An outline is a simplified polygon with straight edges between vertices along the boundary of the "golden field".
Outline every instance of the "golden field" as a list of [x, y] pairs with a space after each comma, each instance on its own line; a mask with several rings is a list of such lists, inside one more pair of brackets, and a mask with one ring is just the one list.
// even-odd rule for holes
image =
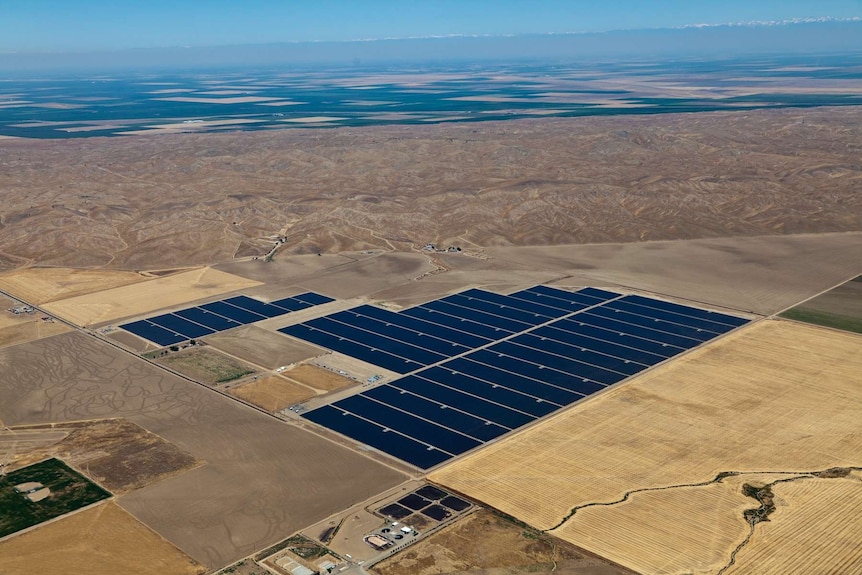
[[43, 306], [49, 312], [80, 326], [88, 326], [121, 318], [144, 314], [157, 309], [172, 307], [208, 297], [227, 293], [260, 285], [260, 282], [243, 278], [238, 276], [206, 267], [176, 274], [132, 285], [123, 286], [52, 302]]
[[122, 573], [141, 575], [196, 575], [206, 572], [203, 567], [143, 525], [113, 502], [107, 502], [6, 540], [0, 543], [0, 573], [22, 575], [53, 573], [86, 573], [92, 575], [114, 575]]
[[[862, 410], [862, 337], [789, 322], [763, 320], [647, 373], [506, 440], [501, 441], [430, 474], [431, 479], [476, 498], [543, 530], [557, 527], [573, 508], [591, 503], [620, 501], [631, 490], [707, 482], [721, 472], [800, 472], [858, 465], [862, 433], [858, 415]], [[636, 503], [579, 511], [555, 535], [602, 555], [610, 546], [620, 550], [613, 560], [644, 573], [683, 573], [676, 568], [695, 556], [683, 557], [665, 572], [646, 560], [650, 545], [625, 541], [644, 519]], [[687, 543], [704, 546], [703, 537], [691, 539], [692, 525], [708, 520], [691, 511], [691, 522], [674, 513], [654, 513], [649, 525], [683, 556]], [[598, 522], [592, 515], [613, 516], [616, 528], [604, 534], [604, 541], [590, 540], [578, 521]], [[717, 521], [712, 536], [726, 557], [732, 552], [734, 536]], [[740, 516], [740, 494], [713, 508], [724, 517]], [[710, 498], [689, 500], [689, 507], [697, 509]], [[742, 508], [758, 506], [752, 498]]]

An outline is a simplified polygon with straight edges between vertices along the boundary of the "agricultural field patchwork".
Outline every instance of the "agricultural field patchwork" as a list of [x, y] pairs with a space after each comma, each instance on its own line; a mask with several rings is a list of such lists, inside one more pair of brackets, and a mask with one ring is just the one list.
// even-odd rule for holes
[[781, 313], [781, 317], [794, 320], [857, 333], [862, 333], [862, 275]]
[[[18, 469], [0, 477], [0, 538], [110, 497], [110, 493], [87, 479], [58, 459], [49, 459], [42, 462]], [[31, 500], [27, 496], [26, 490], [35, 493], [45, 488], [50, 491], [44, 499]]]

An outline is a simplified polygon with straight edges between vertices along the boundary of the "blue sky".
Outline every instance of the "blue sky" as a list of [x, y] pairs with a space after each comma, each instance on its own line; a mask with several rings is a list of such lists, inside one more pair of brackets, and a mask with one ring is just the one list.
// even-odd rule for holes
[[426, 0], [0, 0], [0, 52], [69, 52], [174, 46], [209, 46], [273, 42], [326, 41], [460, 34], [486, 34], [491, 35], [558, 32], [585, 32], [623, 29], [670, 27], [705, 23], [714, 24], [755, 20], [766, 21], [803, 17], [849, 18], [862, 16], [862, 0]]

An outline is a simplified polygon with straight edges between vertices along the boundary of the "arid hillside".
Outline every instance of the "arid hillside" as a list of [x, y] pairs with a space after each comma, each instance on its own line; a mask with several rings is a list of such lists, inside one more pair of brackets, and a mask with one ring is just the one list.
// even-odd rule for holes
[[273, 244], [272, 235], [285, 235], [284, 253], [310, 253], [377, 248], [403, 250], [433, 242], [441, 246], [544, 245], [862, 230], [862, 108], [848, 108], [550, 119], [460, 124], [214, 134], [188, 134], [60, 141], [10, 140], [0, 141], [0, 270], [30, 264], [137, 269], [204, 264], [267, 253]]

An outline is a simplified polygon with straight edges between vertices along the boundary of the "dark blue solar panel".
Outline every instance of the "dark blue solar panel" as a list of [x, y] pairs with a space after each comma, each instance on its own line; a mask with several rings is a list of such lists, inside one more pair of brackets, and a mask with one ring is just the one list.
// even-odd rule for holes
[[[484, 381], [488, 385], [502, 386], [495, 390], [505, 390], [508, 396], [514, 399], [516, 403], [503, 402], [516, 409], [521, 409], [536, 415], [541, 415], [544, 410], [534, 411], [533, 406], [538, 399], [553, 403], [560, 407], [581, 399], [583, 395], [564, 388], [526, 378], [497, 368], [492, 365], [483, 364], [470, 360], [469, 355], [464, 357], [455, 359], [440, 366], [440, 377], [455, 384], [463, 383], [457, 379], [467, 376]], [[520, 393], [525, 395], [513, 394], [509, 390]], [[423, 371], [421, 375], [425, 378], [427, 372]], [[452, 375], [453, 370], [458, 375]]]
[[478, 337], [487, 338], [485, 343], [503, 338], [511, 334], [512, 332], [480, 323], [476, 321], [472, 321], [463, 317], [455, 316], [439, 311], [420, 306], [408, 309], [401, 313], [402, 315], [426, 321], [435, 323], [455, 329], [460, 330]]
[[609, 309], [603, 306], [589, 311], [590, 314], [649, 328], [686, 337], [701, 342], [711, 339], [719, 334], [713, 332], [669, 322], [656, 318], [639, 315], [616, 309]]
[[352, 327], [325, 317], [321, 317], [304, 323], [305, 325], [322, 330], [339, 337], [343, 337], [365, 345], [425, 365], [438, 362], [446, 358], [443, 355], [367, 331]]
[[312, 292], [309, 292], [301, 294], [292, 297], [299, 300], [304, 302], [309, 303], [315, 306], [320, 305], [334, 301], [334, 299], [323, 295]]
[[539, 328], [536, 333], [549, 329], [565, 333], [550, 336], [565, 341], [568, 333], [573, 333], [637, 349], [645, 350], [650, 353], [668, 358], [681, 352], [684, 348], [669, 345], [639, 337], [606, 327], [591, 326], [579, 320], [580, 316], [576, 315], [571, 318], [565, 318], [550, 325]]
[[625, 301], [652, 308], [664, 310], [728, 325], [734, 327], [738, 327], [749, 322], [749, 320], [716, 312], [701, 309], [636, 295], [631, 295], [625, 297]]
[[628, 375], [632, 375], [641, 371], [647, 366], [624, 359], [601, 353], [582, 347], [572, 347], [549, 340], [545, 340], [529, 334], [525, 334], [506, 341], [509, 343], [524, 346], [524, 351], [519, 354], [533, 355], [535, 350], [539, 350], [588, 364], [619, 372]]
[[427, 333], [422, 334], [393, 325], [384, 323], [366, 316], [362, 316], [346, 311], [326, 316], [329, 318], [358, 328], [363, 329], [419, 347], [433, 351], [447, 357], [463, 353], [473, 348], [448, 341]]
[[416, 415], [428, 420], [437, 422], [446, 427], [473, 437], [483, 442], [489, 441], [509, 431], [509, 429], [460, 411], [456, 406], [449, 406], [431, 401], [387, 385], [383, 385], [363, 393], [363, 395]]
[[[561, 397], [548, 392], [543, 384], [521, 378], [509, 379], [505, 381], [486, 379], [480, 376], [489, 374], [481, 370], [488, 367], [463, 359], [458, 359], [441, 366], [437, 366], [421, 371], [417, 376], [473, 395], [482, 399], [537, 417], [545, 416], [567, 403], [562, 403]], [[573, 401], [571, 393], [565, 390], [567, 401]], [[576, 400], [582, 396], [574, 396]], [[555, 403], [551, 398], [559, 400]]]
[[632, 303], [626, 298], [607, 303], [604, 307], [621, 310], [636, 314], [658, 318], [663, 320], [693, 327], [707, 330], [717, 334], [721, 334], [731, 330], [734, 326], [668, 311], [639, 305]]
[[416, 370], [423, 366], [419, 363], [401, 358], [379, 350], [317, 330], [311, 328], [303, 324], [299, 324], [279, 329], [278, 331], [341, 353], [401, 374]]
[[431, 449], [421, 443], [392, 431], [384, 431], [384, 428], [351, 415], [330, 406], [325, 406], [313, 411], [305, 413], [302, 417], [385, 452], [422, 469], [427, 469], [451, 458], [451, 455], [435, 449]]
[[698, 345], [700, 341], [690, 338], [666, 332], [656, 328], [649, 328], [625, 321], [612, 318], [605, 315], [595, 314], [592, 310], [580, 313], [576, 317], [577, 321], [581, 321], [590, 324], [618, 330], [619, 332], [628, 333], [641, 337], [687, 349]]
[[385, 427], [392, 429], [417, 440], [434, 446], [451, 454], [459, 454], [481, 445], [481, 441], [447, 429], [443, 427], [360, 395], [354, 395], [337, 402], [332, 406], [354, 413]]
[[390, 323], [416, 332], [425, 333], [453, 342], [458, 343], [472, 349], [487, 344], [492, 340], [436, 323], [407, 316], [406, 313], [396, 313], [372, 306], [364, 305], [349, 310], [349, 312], [372, 318], [385, 323]]
[[214, 302], [198, 306], [201, 308], [234, 320], [240, 323], [245, 324], [252, 323], [266, 319], [265, 317], [231, 305], [223, 302]]
[[624, 376], [596, 368], [585, 367], [581, 368], [581, 373], [574, 374], [525, 362], [523, 359], [486, 350], [479, 350], [466, 356], [471, 360], [541, 382], [545, 382], [556, 386], [587, 395], [605, 386], [621, 380]]
[[589, 287], [588, 287], [578, 290], [577, 294], [585, 295], [606, 301], [615, 298], [620, 297], [621, 294], [610, 291]]
[[120, 327], [136, 335], [162, 346], [172, 345], [190, 339], [184, 336], [179, 335], [162, 327], [150, 323], [144, 320], [141, 320], [121, 325]]
[[513, 308], [529, 314], [537, 314], [546, 318], [544, 321], [557, 318], [567, 314], [569, 310], [564, 310], [546, 305], [515, 298], [510, 296], [505, 296], [482, 290], [475, 289], [471, 289], [461, 293], [462, 295], [479, 299], [495, 304]]
[[294, 298], [289, 297], [270, 302], [269, 305], [273, 305], [282, 308], [288, 312], [297, 311], [311, 307], [313, 307], [313, 304], [301, 301]]
[[[477, 298], [473, 298], [459, 294], [455, 294], [440, 300], [449, 303], [488, 314], [493, 317], [499, 317], [509, 320], [520, 322], [526, 326], [537, 325], [548, 321], [553, 318], [542, 315], [525, 312], [513, 307], [490, 302]], [[515, 328], [519, 331], [526, 327]]]
[[223, 300], [223, 301], [230, 304], [253, 312], [268, 318], [284, 315], [286, 312], [281, 308], [267, 304], [249, 297], [240, 295]]
[[565, 354], [565, 346], [577, 348], [583, 348], [649, 366], [660, 362], [667, 358], [667, 355], [659, 355], [610, 342], [606, 340], [601, 340], [583, 335], [561, 330], [551, 326], [543, 326], [515, 339], [522, 337], [534, 337], [543, 340], [542, 347], [556, 353]]
[[181, 317], [213, 329], [215, 331], [221, 331], [244, 325], [234, 321], [200, 308], [190, 308], [174, 312], [174, 314]]
[[[335, 420], [345, 434], [375, 446], [382, 445], [383, 426], [410, 436], [411, 444], [398, 440], [393, 448], [379, 448], [425, 469], [445, 460], [557, 410], [740, 325], [746, 320], [669, 303], [592, 288], [571, 292], [541, 285], [508, 296], [472, 289], [395, 314], [369, 305], [308, 322], [347, 338], [343, 339], [301, 325], [280, 330], [400, 373], [412, 371], [416, 373], [336, 402], [319, 420]], [[417, 350], [431, 355], [441, 365], [420, 369], [416, 360], [408, 369], [399, 354], [427, 361]], [[316, 422], [317, 409], [304, 416]], [[376, 443], [359, 438], [359, 433], [372, 438]], [[428, 451], [427, 444], [435, 445], [439, 449]], [[356, 415], [341, 415], [341, 408]], [[462, 356], [446, 360], [436, 359], [456, 355]]]
[[447, 301], [441, 300], [438, 300], [421, 305], [421, 307], [441, 312], [489, 326], [502, 329], [510, 333], [516, 333], [532, 327], [534, 323], [526, 323], [495, 315], [476, 310], [464, 305], [456, 305]]
[[[512, 294], [508, 297], [515, 299], [539, 304], [566, 312], [575, 312], [587, 308], [591, 303], [584, 303], [560, 299], [528, 290], [524, 290]], [[582, 298], [585, 300], [590, 300], [593, 298]], [[598, 303], [594, 299], [593, 303]]]
[[528, 291], [568, 301], [579, 303], [584, 303], [588, 305], [595, 305], [619, 295], [620, 294], [607, 295], [611, 292], [605, 292], [605, 295], [601, 295], [588, 293], [584, 290], [573, 292], [566, 290], [540, 285], [528, 289]]
[[215, 330], [209, 328], [192, 322], [173, 314], [164, 314], [164, 315], [153, 317], [148, 321], [161, 326], [169, 330], [186, 336], [186, 338], [196, 338], [215, 333]]
[[519, 427], [537, 418], [522, 411], [516, 410], [472, 394], [468, 391], [463, 392], [452, 386], [447, 386], [423, 377], [408, 376], [390, 383], [394, 387], [406, 390], [416, 394], [447, 405], [456, 405], [464, 410], [509, 428]]

